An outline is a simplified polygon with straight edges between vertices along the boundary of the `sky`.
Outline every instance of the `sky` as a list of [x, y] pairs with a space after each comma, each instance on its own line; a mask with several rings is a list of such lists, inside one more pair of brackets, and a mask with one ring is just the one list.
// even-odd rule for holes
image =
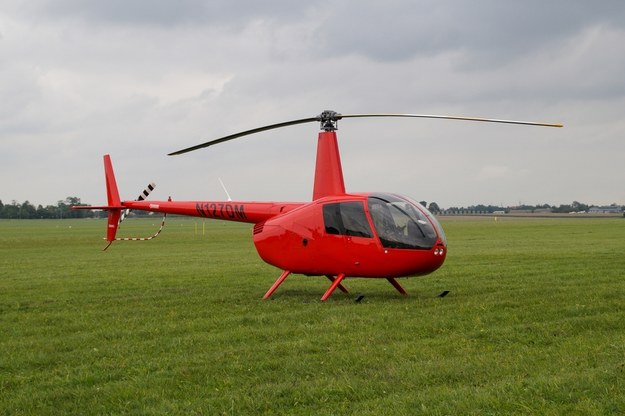
[[311, 199], [318, 124], [304, 124], [258, 134], [179, 156], [166, 156], [171, 152], [243, 130], [316, 115], [327, 109], [343, 113], [404, 113], [457, 115], [563, 123], [564, 129], [427, 119], [347, 119], [339, 122], [338, 134], [346, 187], [351, 192], [388, 191], [447, 207], [483, 204], [510, 206], [521, 204], [625, 204], [625, 4], [621, 1], [542, 1], [310, 0], [306, 1], [166, 0], [4, 0], [0, 6], [0, 200], [48, 205], [71, 196], [94, 205], [106, 203], [102, 155], [111, 154], [122, 199], [135, 199], [150, 181], [157, 185], [150, 199], [226, 200], [220, 178], [235, 201], [306, 201]]

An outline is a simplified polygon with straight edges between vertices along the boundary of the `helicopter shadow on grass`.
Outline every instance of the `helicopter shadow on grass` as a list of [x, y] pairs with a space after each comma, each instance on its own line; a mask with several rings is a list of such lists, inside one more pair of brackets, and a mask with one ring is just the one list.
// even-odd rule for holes
[[413, 290], [407, 295], [402, 295], [396, 292], [389, 290], [375, 290], [375, 288], [368, 290], [352, 290], [348, 293], [344, 293], [337, 291], [329, 298], [324, 302], [319, 299], [324, 291], [311, 287], [306, 288], [298, 287], [291, 288], [283, 288], [264, 301], [283, 301], [295, 303], [323, 303], [346, 304], [351, 303], [358, 304], [375, 303], [386, 304], [390, 303], [403, 304], [421, 303], [431, 301], [439, 301], [448, 299], [453, 297], [453, 292], [446, 290], [433, 290], [421, 291]]

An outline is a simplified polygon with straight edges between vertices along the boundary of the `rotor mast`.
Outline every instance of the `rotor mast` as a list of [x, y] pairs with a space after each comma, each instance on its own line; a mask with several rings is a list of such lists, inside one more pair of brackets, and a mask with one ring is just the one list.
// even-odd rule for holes
[[330, 110], [325, 110], [318, 116], [321, 131], [319, 132], [318, 139], [316, 162], [313, 191], [313, 200], [332, 195], [340, 195], [345, 194], [345, 187], [336, 132], [338, 128], [337, 121], [342, 118], [341, 114]]

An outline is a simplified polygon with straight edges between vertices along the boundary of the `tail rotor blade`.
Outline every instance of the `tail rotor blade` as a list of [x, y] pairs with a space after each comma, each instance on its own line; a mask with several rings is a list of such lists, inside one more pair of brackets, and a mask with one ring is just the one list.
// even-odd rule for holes
[[[148, 185], [137, 198], [136, 201], [142, 201], [146, 199], [155, 188], [155, 184], [153, 182], [149, 184]], [[128, 209], [125, 209], [122, 213], [119, 222], [121, 224], [130, 212], [132, 210]]]

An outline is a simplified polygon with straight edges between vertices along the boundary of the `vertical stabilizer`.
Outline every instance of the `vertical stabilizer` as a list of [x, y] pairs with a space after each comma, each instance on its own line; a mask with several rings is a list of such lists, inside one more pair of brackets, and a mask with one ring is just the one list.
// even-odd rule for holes
[[313, 201], [329, 195], [338, 195], [345, 194], [345, 188], [337, 138], [335, 131], [324, 131], [319, 133], [318, 142], [314, 183], [313, 194]]
[[107, 204], [109, 208], [108, 212], [107, 231], [107, 235], [106, 239], [110, 243], [115, 240], [116, 235], [122, 211], [121, 202], [115, 177], [110, 156], [107, 153], [104, 157], [105, 179], [106, 183], [107, 199]]
[[113, 169], [111, 160], [110, 155], [106, 154], [104, 157], [105, 179], [106, 183], [107, 196], [107, 200], [108, 206], [115, 207], [121, 207], [121, 202], [116, 181]]

